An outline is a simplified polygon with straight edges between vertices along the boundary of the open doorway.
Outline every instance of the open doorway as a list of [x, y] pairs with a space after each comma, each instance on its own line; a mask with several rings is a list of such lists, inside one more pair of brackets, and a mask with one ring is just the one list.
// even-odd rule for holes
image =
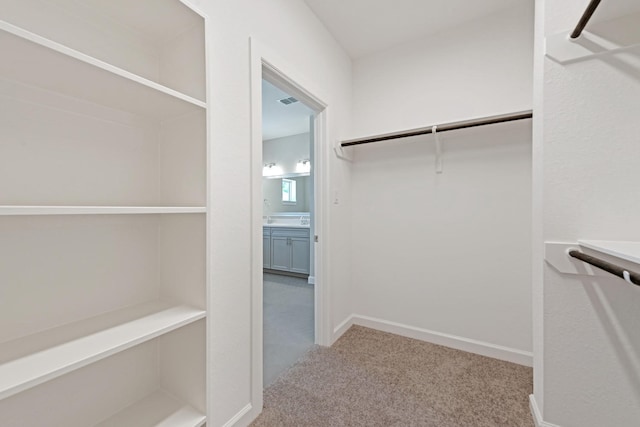
[[304, 354], [315, 343], [314, 285], [315, 281], [314, 232], [315, 205], [314, 188], [314, 110], [298, 99], [285, 87], [278, 87], [264, 78], [262, 84], [262, 149], [263, 291], [263, 383], [266, 388], [282, 373]]
[[313, 207], [309, 209], [310, 265], [310, 275], [313, 287], [314, 344], [330, 345], [332, 336], [330, 293], [331, 283], [327, 265], [329, 241], [328, 200], [328, 158], [330, 151], [327, 128], [330, 108], [325, 101], [328, 94], [309, 90], [315, 86], [308, 76], [299, 73], [289, 62], [267, 46], [251, 38], [251, 115], [252, 119], [251, 136], [251, 247], [252, 257], [251, 282], [251, 403], [247, 410], [256, 415], [261, 411], [265, 379], [264, 370], [264, 266], [264, 213], [263, 176], [264, 167], [263, 156], [262, 120], [263, 79], [310, 108], [315, 119], [308, 122], [314, 128], [309, 132], [313, 139], [309, 152], [311, 184], [313, 188]]

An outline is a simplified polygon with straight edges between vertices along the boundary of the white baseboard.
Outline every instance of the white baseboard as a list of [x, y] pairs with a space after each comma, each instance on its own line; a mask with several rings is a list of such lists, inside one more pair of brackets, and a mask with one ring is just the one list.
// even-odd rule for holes
[[332, 338], [331, 343], [332, 344], [340, 338], [353, 324], [353, 320], [354, 316], [350, 315], [334, 329]]
[[535, 397], [532, 393], [529, 397], [530, 408], [534, 421], [536, 427], [561, 427], [554, 424], [548, 423], [543, 420], [542, 415], [535, 399]]
[[235, 415], [228, 421], [222, 427], [233, 427], [237, 425], [240, 426], [246, 426], [250, 424], [256, 416], [256, 414], [253, 414], [253, 418], [245, 420], [245, 417], [250, 413], [253, 408], [251, 402], [244, 407]]
[[353, 324], [362, 326], [444, 346], [526, 366], [531, 367], [533, 364], [533, 353], [520, 350], [471, 339], [428, 330], [385, 320], [354, 314], [341, 323], [334, 331], [334, 335], [335, 339], [339, 338]]
[[309, 276], [308, 279], [308, 284], [313, 285], [315, 285], [315, 276]]

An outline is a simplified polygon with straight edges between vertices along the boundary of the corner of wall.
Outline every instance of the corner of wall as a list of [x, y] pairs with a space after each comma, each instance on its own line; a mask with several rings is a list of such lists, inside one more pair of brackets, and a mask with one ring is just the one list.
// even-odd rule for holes
[[529, 401], [531, 413], [536, 427], [561, 427], [554, 424], [548, 423], [543, 420], [542, 416], [535, 397], [532, 393], [529, 397]]
[[334, 329], [332, 334], [331, 341], [330, 345], [332, 345], [354, 324], [354, 316], [355, 315], [351, 314], [338, 325]]
[[544, 320], [543, 311], [544, 263], [544, 229], [543, 225], [544, 173], [543, 107], [544, 103], [544, 75], [545, 23], [544, 6], [545, 0], [535, 0], [533, 92], [533, 109], [534, 115], [532, 133], [532, 291], [532, 338], [534, 377], [534, 393], [540, 410], [544, 412], [543, 371]]
[[245, 427], [255, 420], [260, 413], [260, 411], [255, 411], [251, 403], [249, 403], [244, 407], [223, 425], [223, 427]]

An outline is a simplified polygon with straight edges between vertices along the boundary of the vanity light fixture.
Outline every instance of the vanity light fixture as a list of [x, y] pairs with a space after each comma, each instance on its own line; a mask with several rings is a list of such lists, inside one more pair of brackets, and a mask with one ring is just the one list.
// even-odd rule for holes
[[304, 160], [299, 160], [296, 166], [296, 172], [299, 173], [309, 173], [311, 169], [310, 159], [302, 159]]
[[271, 176], [280, 175], [282, 172], [280, 167], [276, 166], [276, 163], [266, 163], [263, 168], [263, 170], [262, 175], [266, 177]]

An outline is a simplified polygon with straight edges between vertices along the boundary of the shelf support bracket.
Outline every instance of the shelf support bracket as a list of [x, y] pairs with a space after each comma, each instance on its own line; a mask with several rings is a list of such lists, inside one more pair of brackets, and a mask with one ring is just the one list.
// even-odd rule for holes
[[342, 160], [349, 162], [353, 162], [353, 159], [345, 154], [344, 150], [340, 142], [341, 141], [336, 141], [336, 142], [333, 146], [333, 150], [336, 157]]
[[437, 132], [437, 126], [432, 126], [432, 134], [434, 135], [435, 143], [435, 169], [437, 174], [442, 174], [443, 172], [442, 146], [442, 142], [441, 142], [439, 134]]
[[[583, 241], [576, 242], [545, 242], [545, 261], [560, 273], [587, 276], [606, 276], [615, 275], [629, 283], [640, 286], [640, 274], [636, 272], [640, 263], [637, 259], [631, 258], [622, 250], [610, 251], [593, 246], [593, 242]], [[631, 242], [622, 242], [628, 245]], [[632, 251], [627, 248], [628, 253]]]

